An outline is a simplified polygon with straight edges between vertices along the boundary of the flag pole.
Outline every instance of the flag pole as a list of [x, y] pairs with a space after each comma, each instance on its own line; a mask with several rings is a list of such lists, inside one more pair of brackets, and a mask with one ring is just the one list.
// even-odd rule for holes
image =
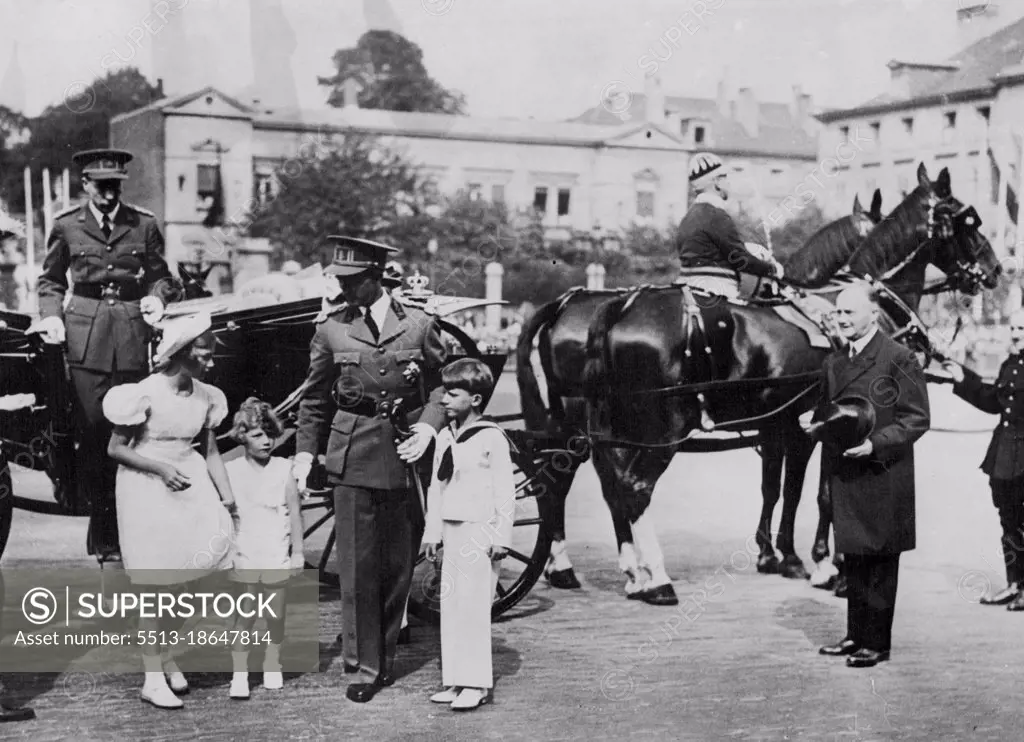
[[26, 166], [24, 171], [26, 241], [26, 251], [25, 262], [28, 285], [27, 298], [27, 313], [34, 316], [36, 307], [35, 286], [37, 278], [36, 274], [34, 236], [34, 223], [32, 201], [32, 193], [31, 170], [30, 166]]

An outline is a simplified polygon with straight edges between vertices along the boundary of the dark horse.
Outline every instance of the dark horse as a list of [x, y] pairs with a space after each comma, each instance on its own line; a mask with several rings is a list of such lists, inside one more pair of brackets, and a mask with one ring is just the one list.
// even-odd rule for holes
[[[798, 417], [817, 403], [816, 388], [826, 350], [811, 346], [804, 332], [779, 317], [771, 308], [751, 303], [697, 300], [695, 292], [669, 287], [645, 290], [611, 300], [600, 307], [588, 333], [584, 384], [589, 418], [594, 435], [593, 458], [606, 500], [614, 516], [632, 522], [637, 548], [653, 574], [641, 597], [654, 603], [674, 602], [674, 591], [660, 561], [660, 550], [650, 520], [643, 518], [655, 486], [685, 437], [699, 429], [708, 412], [723, 430], [757, 431], [762, 447], [764, 481], [770, 481], [785, 453], [786, 495], [777, 543], [786, 564], [802, 566], [793, 544], [794, 522], [806, 468], [815, 443], [799, 428]], [[994, 288], [1001, 267], [988, 241], [981, 233], [976, 212], [952, 197], [947, 169], [932, 184], [922, 163], [918, 170], [919, 186], [869, 234], [847, 262], [852, 276], [869, 276], [887, 281], [910, 309], [915, 310], [923, 292], [926, 265], [934, 264], [962, 289], [976, 294], [982, 284]], [[759, 568], [775, 559], [770, 542], [772, 494], [764, 487], [764, 507], [756, 536], [760, 549]]]
[[[623, 289], [598, 291], [573, 290], [540, 308], [523, 329], [517, 347], [517, 377], [524, 420], [529, 431], [545, 431], [554, 437], [569, 440], [586, 430], [586, 410], [582, 386], [587, 330], [597, 309], [606, 302], [627, 292]], [[823, 227], [786, 262], [786, 273], [803, 285], [817, 285], [845, 264], [855, 248], [881, 219], [881, 193], [875, 191], [870, 211], [865, 212], [856, 197], [851, 214]], [[570, 445], [573, 454], [572, 465], [552, 474], [545, 523], [552, 540], [552, 554], [546, 573], [551, 585], [560, 588], [580, 587], [565, 548], [565, 500], [578, 467], [585, 459], [586, 446]], [[612, 509], [613, 525], [620, 548], [620, 565], [631, 579], [626, 591], [635, 590], [642, 582], [629, 546], [633, 541], [630, 521]], [[766, 505], [777, 501], [781, 487], [781, 457], [779, 465], [765, 470], [775, 478], [763, 484]], [[532, 363], [534, 339], [538, 342], [538, 355], [547, 387], [547, 409], [544, 404]]]

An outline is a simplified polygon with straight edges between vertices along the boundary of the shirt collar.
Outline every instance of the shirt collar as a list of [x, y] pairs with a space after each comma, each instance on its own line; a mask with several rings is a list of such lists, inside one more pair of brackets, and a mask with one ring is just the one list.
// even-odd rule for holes
[[[88, 205], [91, 212], [96, 220], [97, 224], [102, 228], [103, 220], [103, 214], [95, 205], [92, 201], [89, 201]], [[120, 201], [109, 214], [109, 218], [112, 225], [120, 207]]]
[[720, 209], [723, 210], [727, 210], [725, 201], [718, 196], [708, 191], [704, 191], [696, 196], [693, 203], [705, 203]]
[[368, 307], [368, 310], [372, 312], [375, 317], [386, 311], [390, 304], [391, 298], [387, 290], [383, 290], [381, 295], [373, 304]]
[[877, 325], [871, 328], [864, 336], [857, 340], [850, 341], [850, 344], [855, 354], [860, 354], [878, 331]]

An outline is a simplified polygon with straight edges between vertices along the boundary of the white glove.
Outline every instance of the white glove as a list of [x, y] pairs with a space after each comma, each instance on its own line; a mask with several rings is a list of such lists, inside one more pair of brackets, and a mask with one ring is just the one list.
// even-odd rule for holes
[[775, 266], [776, 278], [780, 280], [784, 277], [784, 268], [782, 264], [776, 261], [775, 262]]
[[65, 338], [65, 327], [63, 321], [58, 317], [52, 316], [41, 319], [27, 329], [26, 334], [41, 334], [44, 342], [50, 344], [59, 344], [64, 342]]
[[140, 309], [147, 324], [154, 325], [162, 318], [164, 311], [164, 304], [157, 296], [144, 296], [140, 302]]
[[296, 482], [299, 492], [304, 492], [307, 488], [307, 481], [311, 470], [313, 455], [307, 452], [301, 452], [296, 454], [293, 460], [292, 475]]

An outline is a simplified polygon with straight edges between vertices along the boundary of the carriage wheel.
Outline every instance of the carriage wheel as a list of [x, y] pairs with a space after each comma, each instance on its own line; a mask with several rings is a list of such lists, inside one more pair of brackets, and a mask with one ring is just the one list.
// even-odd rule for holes
[[4, 455], [0, 454], [0, 493], [0, 557], [2, 557], [8, 541], [13, 519], [14, 509], [14, 498], [10, 467]]

